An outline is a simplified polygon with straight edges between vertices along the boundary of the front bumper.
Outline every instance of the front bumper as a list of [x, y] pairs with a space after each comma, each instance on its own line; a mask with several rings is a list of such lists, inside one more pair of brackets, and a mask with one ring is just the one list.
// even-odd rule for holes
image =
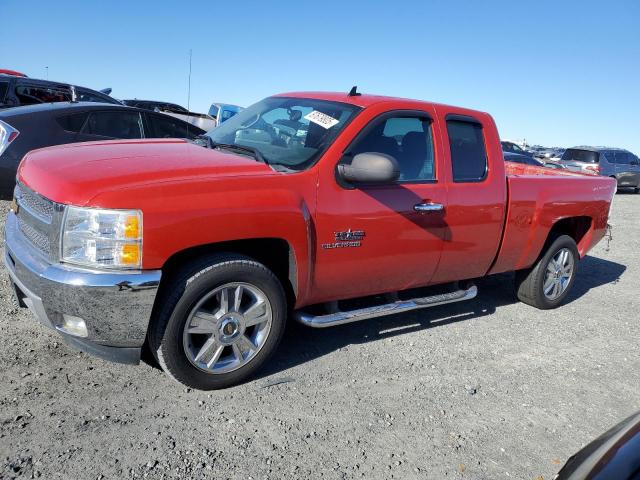
[[[16, 215], [9, 213], [5, 225], [5, 263], [20, 306], [28, 307], [42, 324], [59, 332], [69, 344], [86, 352], [108, 360], [124, 363], [138, 363], [145, 339], [150, 318], [161, 276], [161, 271], [100, 272], [82, 269], [60, 264], [52, 264], [30, 246], [23, 237], [17, 226]], [[87, 337], [74, 336], [60, 330], [64, 315], [78, 317], [84, 320], [87, 330]]]

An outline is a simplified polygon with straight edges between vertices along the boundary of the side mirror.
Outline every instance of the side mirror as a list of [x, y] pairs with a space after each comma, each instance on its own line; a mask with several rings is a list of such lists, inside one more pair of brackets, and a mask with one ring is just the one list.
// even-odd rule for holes
[[394, 182], [399, 179], [400, 171], [397, 160], [391, 156], [386, 154], [374, 152], [367, 152], [355, 155], [352, 160], [351, 164], [339, 164], [337, 172], [340, 178], [348, 183], [359, 184], [381, 184]]

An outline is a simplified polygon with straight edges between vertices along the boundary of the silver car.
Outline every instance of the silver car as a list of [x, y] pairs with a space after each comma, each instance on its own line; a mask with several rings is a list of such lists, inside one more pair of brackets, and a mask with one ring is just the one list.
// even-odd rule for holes
[[618, 188], [633, 188], [636, 193], [640, 193], [640, 162], [637, 156], [627, 150], [614, 148], [602, 147], [590, 147], [582, 146], [567, 149], [563, 154], [561, 158], [560, 163], [570, 170], [584, 173], [595, 174], [616, 178], [618, 183]]

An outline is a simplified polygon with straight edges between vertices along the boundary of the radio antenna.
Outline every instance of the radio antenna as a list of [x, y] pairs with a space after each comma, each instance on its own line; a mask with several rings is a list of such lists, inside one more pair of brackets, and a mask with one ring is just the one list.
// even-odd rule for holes
[[190, 111], [190, 97], [191, 83], [192, 63], [192, 49], [190, 49], [189, 52], [189, 65], [188, 86], [188, 93], [187, 106], [187, 110]]

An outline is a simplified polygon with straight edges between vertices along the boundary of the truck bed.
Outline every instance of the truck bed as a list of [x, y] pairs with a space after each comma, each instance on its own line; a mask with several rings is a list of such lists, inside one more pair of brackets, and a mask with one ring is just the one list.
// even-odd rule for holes
[[[536, 260], [543, 247], [550, 229], [564, 219], [572, 217], [561, 225], [559, 232], [573, 231], [577, 233], [579, 254], [582, 258], [606, 234], [608, 214], [612, 198], [616, 190], [616, 179], [594, 175], [588, 175], [561, 170], [505, 162], [507, 189], [507, 209], [503, 237], [496, 259], [489, 273], [497, 273], [530, 267]], [[577, 206], [582, 216], [575, 218]]]

